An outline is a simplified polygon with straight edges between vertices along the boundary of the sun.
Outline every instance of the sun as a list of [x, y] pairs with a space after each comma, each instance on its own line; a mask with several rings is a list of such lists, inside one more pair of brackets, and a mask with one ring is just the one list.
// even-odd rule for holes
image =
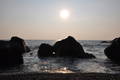
[[64, 9], [60, 11], [60, 16], [62, 19], [66, 19], [69, 18], [70, 14], [69, 10], [65, 9]]

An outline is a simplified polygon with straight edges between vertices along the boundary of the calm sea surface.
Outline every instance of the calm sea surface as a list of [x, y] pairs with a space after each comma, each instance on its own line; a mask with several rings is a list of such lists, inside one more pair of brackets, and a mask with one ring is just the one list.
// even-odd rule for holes
[[76, 58], [72, 59], [68, 58], [51, 58], [39, 59], [37, 56], [38, 47], [39, 47], [41, 43], [48, 43], [52, 45], [57, 41], [49, 40], [27, 40], [26, 42], [29, 47], [30, 47], [32, 51], [28, 53], [25, 53], [24, 56], [24, 64], [18, 67], [14, 67], [3, 70], [4, 69], [0, 70], [0, 73], [4, 73], [19, 72], [38, 72], [45, 73], [43, 72], [47, 73], [45, 72], [52, 73], [88, 73], [92, 72], [103, 73], [120, 73], [120, 66], [114, 63], [107, 59], [107, 58], [104, 54], [104, 49], [110, 44], [108, 43], [101, 43], [101, 41], [91, 41], [87, 40], [89, 41], [84, 40], [82, 41], [77, 41], [80, 42], [86, 52], [94, 54], [96, 57], [96, 59], [82, 59]]

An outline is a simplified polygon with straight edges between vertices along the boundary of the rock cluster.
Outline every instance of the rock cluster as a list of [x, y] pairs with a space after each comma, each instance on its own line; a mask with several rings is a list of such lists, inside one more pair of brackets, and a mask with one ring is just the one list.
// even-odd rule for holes
[[41, 55], [38, 57], [64, 57], [79, 58], [95, 58], [95, 56], [91, 54], [85, 53], [83, 48], [81, 44], [76, 41], [72, 36], [68, 36], [67, 38], [60, 41], [58, 41], [52, 46], [51, 46], [47, 44], [41, 44], [38, 51], [38, 55]]

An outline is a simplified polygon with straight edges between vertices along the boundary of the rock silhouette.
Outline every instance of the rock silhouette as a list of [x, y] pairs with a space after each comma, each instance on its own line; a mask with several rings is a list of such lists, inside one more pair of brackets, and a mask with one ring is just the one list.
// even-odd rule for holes
[[38, 52], [38, 56], [39, 58], [42, 57], [53, 57], [53, 47], [51, 45], [43, 43], [43, 44], [40, 45]]
[[72, 36], [68, 36], [67, 38], [57, 42], [53, 45], [53, 48], [56, 55], [60, 57], [66, 57], [79, 58], [95, 58], [95, 56], [91, 54], [85, 53], [82, 46], [81, 45], [81, 44], [76, 41]]
[[69, 37], [60, 41], [58, 41], [52, 46], [48, 44], [44, 44], [46, 43], [40, 45], [38, 52], [38, 56], [39, 58], [44, 57], [63, 57], [78, 58], [95, 58], [95, 56], [91, 54], [85, 53], [82, 46], [72, 37], [70, 35]]
[[23, 63], [23, 53], [30, 51], [29, 47], [27, 46], [26, 45], [23, 39], [20, 38], [15, 36], [16, 37], [12, 37], [10, 41], [0, 41], [0, 67], [17, 66], [16, 65], [24, 64]]
[[117, 63], [120, 63], [120, 37], [119, 38], [115, 38], [113, 41], [112, 39], [112, 43], [104, 50], [105, 55], [111, 60]]
[[101, 41], [101, 43], [111, 43], [113, 41]]

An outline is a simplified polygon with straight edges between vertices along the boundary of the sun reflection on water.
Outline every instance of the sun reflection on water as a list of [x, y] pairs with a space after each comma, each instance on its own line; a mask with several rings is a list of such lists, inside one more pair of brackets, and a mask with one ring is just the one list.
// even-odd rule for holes
[[47, 73], [45, 72], [50, 73], [74, 73], [74, 72], [70, 70], [66, 67], [59, 68], [55, 69], [56, 68], [52, 68], [49, 66], [45, 66], [47, 65], [40, 66], [36, 64], [35, 65], [34, 64], [32, 68], [30, 68], [32, 71], [43, 72]]
[[74, 73], [74, 72], [69, 70], [67, 67], [64, 67], [53, 71], [53, 73]]

